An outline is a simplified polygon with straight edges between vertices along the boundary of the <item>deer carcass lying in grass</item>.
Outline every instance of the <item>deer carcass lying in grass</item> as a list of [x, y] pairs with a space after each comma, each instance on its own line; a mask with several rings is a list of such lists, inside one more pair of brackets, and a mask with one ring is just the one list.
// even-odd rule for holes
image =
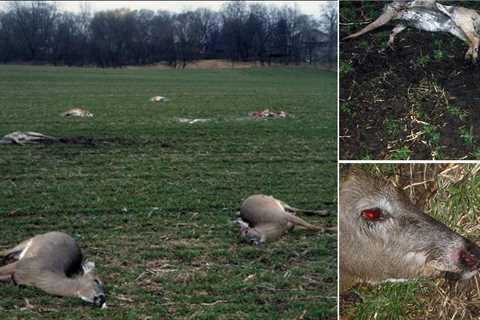
[[73, 108], [61, 113], [61, 116], [68, 117], [93, 117], [93, 114], [90, 112], [82, 108]]
[[410, 279], [439, 277], [444, 274], [452, 278], [468, 279], [478, 272], [480, 257], [480, 248], [460, 235], [414, 206], [403, 192], [387, 181], [371, 176], [363, 171], [355, 169], [342, 178], [340, 193], [339, 229], [340, 249], [340, 290], [345, 291], [356, 283], [363, 282], [376, 283], [405, 281]]
[[470, 56], [473, 62], [476, 62], [478, 58], [478, 50], [480, 42], [480, 16], [475, 10], [457, 6], [446, 6], [436, 2], [435, 0], [410, 0], [408, 1], [394, 1], [386, 5], [382, 13], [376, 20], [365, 27], [361, 30], [344, 38], [344, 40], [355, 38], [383, 26], [392, 21], [397, 23], [390, 35], [388, 46], [393, 47], [395, 36], [409, 27], [431, 32], [444, 32], [449, 33], [469, 44], [469, 48], [465, 56], [467, 60]]
[[302, 227], [306, 229], [318, 231], [335, 231], [337, 228], [324, 228], [320, 226], [313, 225], [294, 215], [297, 212], [313, 212], [318, 213], [324, 216], [328, 214], [324, 211], [303, 210], [291, 207], [285, 203], [273, 197], [264, 195], [252, 195], [243, 202], [240, 209], [240, 217], [237, 221], [240, 225], [240, 234], [242, 239], [249, 243], [253, 243], [259, 245], [269, 241], [275, 240], [296, 226]]
[[169, 101], [169, 99], [165, 97], [161, 96], [155, 96], [149, 99], [151, 100], [149, 101], [154, 102], [164, 102]]
[[48, 136], [40, 133], [34, 132], [23, 132], [17, 131], [6, 135], [0, 140], [0, 144], [19, 144], [21, 145], [29, 143], [39, 143], [51, 141], [58, 141], [58, 139], [54, 137]]
[[83, 262], [82, 254], [74, 239], [65, 233], [57, 232], [50, 232], [45, 234], [38, 235], [22, 242], [13, 248], [0, 252], [4, 265], [0, 267], [0, 281], [11, 282], [21, 285], [34, 286], [50, 294], [60, 296], [78, 297], [101, 308], [106, 308], [104, 286], [95, 274], [93, 262]]

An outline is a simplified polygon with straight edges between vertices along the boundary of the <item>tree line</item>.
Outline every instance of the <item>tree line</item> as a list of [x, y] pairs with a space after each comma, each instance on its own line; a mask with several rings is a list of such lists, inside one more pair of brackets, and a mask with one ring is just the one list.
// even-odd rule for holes
[[0, 12], [0, 61], [4, 63], [31, 63], [76, 66], [93, 65], [101, 67], [117, 67], [127, 65], [140, 65], [160, 63], [183, 67], [191, 61], [202, 59], [227, 59], [233, 61], [256, 61], [262, 64], [279, 63], [291, 64], [327, 62], [336, 62], [337, 17], [335, 4], [327, 5], [317, 18], [302, 13], [294, 6], [275, 7], [260, 3], [247, 3], [243, 1], [226, 1], [219, 12], [204, 8], [176, 13], [164, 11], [117, 9], [92, 13], [87, 4], [77, 13], [62, 11], [54, 4], [42, 1], [11, 1]]

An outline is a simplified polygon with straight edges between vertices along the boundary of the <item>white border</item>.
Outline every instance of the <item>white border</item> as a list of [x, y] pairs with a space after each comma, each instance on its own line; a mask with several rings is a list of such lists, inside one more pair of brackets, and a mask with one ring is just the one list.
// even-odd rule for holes
[[339, 251], [340, 253], [339, 230], [339, 218], [340, 176], [340, 0], [337, 3], [337, 157], [336, 155], [337, 161], [337, 217], [336, 221], [337, 225], [337, 257], [336, 261], [337, 265], [337, 292], [336, 296], [337, 308], [337, 319], [340, 319], [340, 269], [339, 264], [340, 258]]

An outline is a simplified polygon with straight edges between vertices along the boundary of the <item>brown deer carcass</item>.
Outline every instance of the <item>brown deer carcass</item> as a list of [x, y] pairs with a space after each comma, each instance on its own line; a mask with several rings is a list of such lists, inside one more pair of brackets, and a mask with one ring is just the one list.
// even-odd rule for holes
[[327, 215], [327, 211], [321, 211], [305, 210], [294, 208], [282, 201], [266, 195], [257, 194], [248, 197], [242, 204], [240, 210], [240, 217], [237, 221], [240, 225], [240, 235], [243, 240], [249, 243], [260, 245], [266, 242], [276, 240], [284, 234], [296, 226], [310, 230], [321, 231], [335, 231], [337, 228], [324, 228], [320, 226], [313, 225], [294, 215], [297, 212], [316, 213], [322, 215]]
[[412, 204], [406, 195], [390, 183], [354, 168], [342, 179], [340, 191], [339, 231], [340, 249], [340, 284], [342, 292], [359, 282], [379, 283], [384, 282], [397, 282], [420, 278], [431, 278], [443, 275], [458, 279], [468, 279], [478, 272], [480, 257], [480, 248], [471, 242], [423, 212]]
[[449, 33], [469, 44], [469, 48], [465, 56], [467, 60], [470, 56], [473, 62], [476, 62], [478, 58], [478, 49], [480, 41], [480, 15], [474, 10], [457, 6], [446, 6], [436, 2], [436, 0], [410, 0], [406, 1], [393, 1], [385, 6], [382, 14], [374, 21], [359, 31], [344, 38], [344, 40], [355, 38], [383, 26], [392, 21], [397, 23], [390, 35], [388, 46], [392, 48], [396, 35], [409, 27], [430, 32], [444, 32]]
[[59, 232], [50, 232], [35, 236], [22, 242], [13, 248], [0, 252], [4, 265], [0, 267], [0, 281], [36, 287], [52, 295], [76, 297], [100, 307], [106, 308], [104, 286], [95, 274], [93, 262], [84, 262], [81, 251], [74, 239], [65, 233]]
[[92, 117], [94, 116], [92, 113], [85, 109], [78, 107], [67, 110], [67, 111], [61, 113], [61, 116], [68, 117], [83, 117], [81, 118], [88, 117]]

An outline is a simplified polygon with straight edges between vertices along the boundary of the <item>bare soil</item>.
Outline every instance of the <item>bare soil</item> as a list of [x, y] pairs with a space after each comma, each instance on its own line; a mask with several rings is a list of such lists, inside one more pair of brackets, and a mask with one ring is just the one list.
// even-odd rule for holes
[[[464, 60], [467, 45], [447, 34], [431, 33], [416, 30], [406, 31], [397, 36], [394, 50], [384, 48], [391, 26], [379, 32], [368, 34], [360, 38], [341, 42], [340, 123], [340, 159], [451, 159], [476, 158], [480, 156], [479, 121], [480, 98], [478, 87], [480, 79], [480, 65], [474, 65]], [[347, 30], [342, 30], [341, 38], [347, 35]]]

